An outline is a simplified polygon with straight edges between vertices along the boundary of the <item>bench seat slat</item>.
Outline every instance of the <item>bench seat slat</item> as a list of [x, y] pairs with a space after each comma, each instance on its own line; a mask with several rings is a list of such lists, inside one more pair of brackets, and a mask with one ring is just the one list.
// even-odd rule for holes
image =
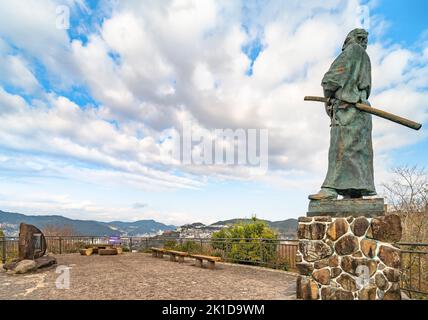
[[185, 257], [189, 256], [189, 253], [180, 251], [170, 250], [165, 250], [165, 253], [169, 253], [175, 255], [181, 256], [185, 256]]
[[193, 254], [191, 255], [189, 255], [193, 258], [205, 260], [212, 261], [221, 261], [221, 259], [222, 258], [213, 256], [209, 256]]

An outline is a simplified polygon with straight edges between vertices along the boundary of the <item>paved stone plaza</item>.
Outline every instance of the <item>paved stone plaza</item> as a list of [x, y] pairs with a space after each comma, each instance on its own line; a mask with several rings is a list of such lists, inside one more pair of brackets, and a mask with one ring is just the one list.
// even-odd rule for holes
[[258, 267], [221, 263], [216, 264], [216, 270], [196, 267], [193, 259], [186, 259], [185, 263], [181, 264], [170, 262], [166, 256], [164, 259], [154, 258], [149, 254], [139, 253], [130, 253], [116, 256], [81, 256], [77, 254], [56, 255], [59, 265], [70, 266], [70, 289], [57, 289], [55, 283], [60, 274], [55, 273], [55, 268], [27, 275], [9, 275], [4, 272], [0, 272], [0, 299], [134, 299], [250, 299], [283, 300], [295, 299], [295, 290], [296, 276], [287, 272]]

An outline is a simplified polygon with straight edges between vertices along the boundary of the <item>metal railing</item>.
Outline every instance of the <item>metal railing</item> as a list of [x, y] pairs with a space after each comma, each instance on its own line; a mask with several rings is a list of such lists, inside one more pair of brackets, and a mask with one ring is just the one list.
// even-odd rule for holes
[[0, 261], [4, 264], [8, 259], [9, 258], [14, 258], [18, 256], [18, 238], [16, 237], [0, 237]]
[[[120, 244], [124, 249], [124, 251], [143, 252], [150, 250], [151, 247], [164, 247], [197, 253], [219, 256], [227, 262], [250, 264], [280, 269], [295, 271], [296, 267], [295, 255], [296, 256], [298, 242], [294, 240], [280, 240], [247, 238], [231, 239], [187, 238], [149, 237], [120, 237]], [[47, 251], [56, 254], [71, 253], [75, 253], [86, 246], [100, 244], [109, 244], [110, 237], [104, 236], [46, 236], [47, 247]], [[3, 263], [18, 256], [18, 238], [0, 238], [0, 256]]]
[[[163, 247], [196, 253], [220, 256], [225, 262], [242, 263], [274, 268], [296, 271], [296, 257], [298, 240], [280, 240], [247, 238], [227, 239], [192, 238], [146, 237], [121, 237], [120, 241], [124, 251], [143, 252], [147, 251], [152, 247]], [[401, 288], [412, 298], [426, 298], [428, 294], [428, 243], [397, 243], [402, 252], [401, 281]], [[110, 238], [106, 236], [46, 236], [47, 246], [47, 251], [55, 254], [74, 253], [88, 245], [101, 244], [108, 244]], [[18, 237], [0, 237], [0, 259], [3, 263], [18, 256]]]
[[402, 255], [401, 264], [401, 289], [405, 291], [411, 299], [424, 299], [428, 298], [428, 243], [398, 243], [397, 245], [400, 247]]

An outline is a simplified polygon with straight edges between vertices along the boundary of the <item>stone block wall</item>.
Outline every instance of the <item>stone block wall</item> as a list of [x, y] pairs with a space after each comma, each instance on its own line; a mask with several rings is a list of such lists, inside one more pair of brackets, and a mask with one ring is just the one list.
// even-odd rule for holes
[[298, 232], [299, 244], [298, 252], [296, 257], [297, 265], [300, 275], [297, 280], [297, 298], [307, 300], [401, 300], [400, 283], [400, 273], [401, 251], [392, 244], [401, 240], [402, 231], [400, 217], [393, 214], [374, 218], [359, 217], [335, 218], [326, 216], [318, 217], [303, 217], [299, 218]]

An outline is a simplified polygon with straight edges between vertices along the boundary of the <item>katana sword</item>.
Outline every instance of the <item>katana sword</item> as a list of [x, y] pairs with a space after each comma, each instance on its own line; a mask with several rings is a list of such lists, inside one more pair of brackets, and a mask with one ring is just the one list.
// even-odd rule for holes
[[[353, 104], [358, 110], [369, 113], [402, 125], [410, 128], [415, 130], [419, 130], [422, 126], [422, 124], [413, 121], [393, 114], [379, 109], [377, 109], [367, 105], [359, 103], [355, 103], [357, 104]], [[332, 103], [329, 98], [311, 96], [307, 96], [303, 99], [306, 101], [310, 101], [323, 102], [328, 104]]]

